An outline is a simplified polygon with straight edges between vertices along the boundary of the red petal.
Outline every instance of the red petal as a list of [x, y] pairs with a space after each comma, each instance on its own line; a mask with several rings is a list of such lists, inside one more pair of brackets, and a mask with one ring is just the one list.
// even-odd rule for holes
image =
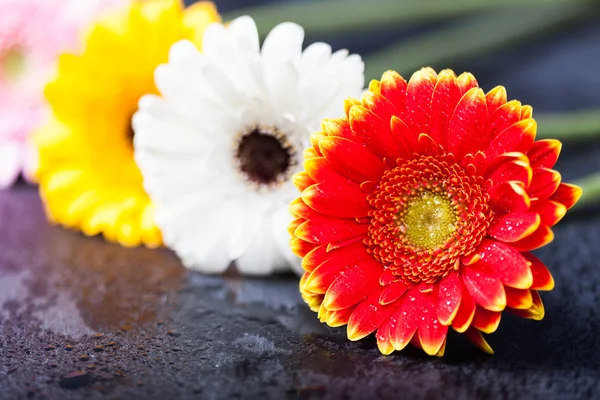
[[490, 138], [494, 140], [498, 135], [521, 119], [521, 102], [514, 100], [503, 105], [490, 115], [488, 123], [488, 127]]
[[468, 72], [465, 72], [458, 76], [457, 81], [461, 90], [461, 92], [463, 95], [470, 90], [478, 87], [478, 83], [475, 78], [472, 74]]
[[301, 197], [296, 199], [290, 203], [289, 210], [295, 217], [303, 218], [307, 220], [316, 219], [323, 217], [324, 215], [316, 211], [307, 205]]
[[394, 106], [387, 98], [380, 94], [368, 91], [363, 94], [361, 101], [362, 106], [367, 109], [375, 115], [385, 124], [386, 128], [389, 127], [389, 122], [392, 116], [397, 115], [396, 110]]
[[[325, 157], [316, 157], [314, 158], [306, 159], [304, 162], [304, 167], [306, 171], [313, 180], [318, 183], [325, 183], [329, 182], [336, 183], [341, 182], [345, 183], [349, 179], [341, 175], [336, 171], [331, 166], [328, 162]], [[359, 185], [353, 182], [349, 182], [349, 184], [353, 184], [357, 187]]]
[[338, 249], [357, 243], [363, 243], [364, 239], [364, 238], [365, 237], [362, 235], [355, 237], [330, 243], [327, 244], [327, 252], [332, 251], [336, 249]]
[[538, 292], [534, 290], [531, 291], [533, 301], [533, 305], [528, 309], [524, 310], [510, 308], [506, 310], [523, 318], [537, 320], [541, 320], [545, 317], [545, 312], [543, 304], [540, 296]]
[[475, 264], [477, 268], [482, 268], [494, 273], [505, 285], [520, 289], [526, 289], [531, 287], [533, 280], [532, 274], [527, 259], [511, 245], [487, 239], [485, 239], [476, 252], [480, 255], [480, 260]]
[[492, 333], [496, 331], [499, 325], [501, 318], [501, 313], [487, 310], [478, 306], [472, 323], [472, 326], [485, 333]]
[[494, 354], [493, 350], [490, 346], [485, 340], [480, 332], [475, 328], [470, 328], [464, 333], [467, 338], [475, 345], [480, 349], [485, 352], [489, 354]]
[[530, 206], [530, 199], [526, 191], [523, 186], [516, 182], [504, 182], [496, 186], [493, 186], [488, 192], [490, 195], [490, 202], [493, 210], [498, 213], [521, 212], [528, 211]]
[[557, 190], [561, 180], [561, 174], [554, 170], [545, 168], [535, 168], [533, 171], [533, 179], [528, 191], [531, 198], [547, 199], [549, 197]]
[[552, 139], [546, 139], [535, 142], [527, 153], [531, 166], [535, 168], [541, 167], [542, 168], [551, 168], [554, 166], [558, 159], [562, 146], [560, 141]]
[[396, 115], [402, 118], [405, 117], [407, 89], [407, 83], [404, 78], [394, 71], [388, 71], [383, 74], [381, 81], [381, 95], [388, 99], [393, 105], [396, 111], [395, 115]]
[[[318, 150], [314, 147], [307, 147], [303, 152], [303, 157], [304, 159], [308, 159], [318, 157], [320, 157], [324, 155]], [[319, 145], [315, 146], [318, 147], [318, 146]]]
[[531, 292], [529, 289], [517, 289], [509, 287], [505, 287], [505, 290], [507, 298], [507, 307], [518, 309], [528, 309], [532, 306], [533, 302]]
[[402, 296], [409, 288], [407, 285], [402, 282], [398, 281], [385, 286], [380, 296], [379, 301], [380, 305], [385, 305], [390, 304], [401, 298]]
[[359, 100], [354, 98], [353, 98], [349, 97], [351, 98], [346, 98], [344, 101], [344, 109], [346, 116], [348, 116], [351, 109], [353, 107], [361, 104]]
[[360, 106], [354, 106], [350, 113], [350, 123], [357, 142], [361, 144], [372, 153], [382, 159], [389, 158], [395, 159], [400, 156], [400, 150], [398, 144], [391, 135], [390, 128], [390, 119], [383, 120], [377, 115], [365, 108]]
[[394, 346], [392, 345], [390, 329], [391, 329], [391, 323], [392, 319], [388, 317], [388, 320], [383, 323], [378, 329], [376, 334], [377, 344], [380, 351], [383, 355], [387, 355], [391, 354], [394, 350]]
[[[316, 294], [325, 293], [331, 284], [339, 275], [343, 271], [348, 268], [355, 267], [361, 262], [365, 260], [372, 260], [371, 256], [367, 253], [363, 244], [359, 242], [354, 244], [330, 251], [325, 254], [326, 259], [320, 262], [320, 258], [316, 260], [317, 264], [312, 272], [304, 279], [302, 289]], [[320, 256], [318, 254], [311, 254], [312, 258]], [[314, 249], [312, 253], [318, 249]]]
[[301, 295], [302, 298], [313, 312], [317, 312], [321, 309], [320, 308], [324, 295], [320, 294], [319, 295], [315, 295], [309, 292], [304, 291], [300, 291]]
[[531, 106], [527, 105], [523, 105], [521, 109], [521, 119], [525, 119], [532, 118], [532, 116], [533, 110]]
[[554, 236], [553, 232], [548, 226], [544, 225], [540, 225], [538, 229], [530, 235], [519, 241], [512, 243], [515, 248], [520, 251], [529, 251], [537, 249], [542, 247], [549, 243], [553, 240]]
[[507, 100], [507, 96], [505, 88], [502, 86], [497, 86], [489, 91], [486, 95], [486, 100], [488, 112], [488, 115], [492, 115], [492, 114], [496, 109], [505, 104]]
[[448, 325], [442, 325], [439, 321], [436, 314], [436, 304], [434, 296], [431, 293], [426, 295], [425, 294], [421, 296], [421, 304], [422, 314], [421, 321], [418, 328], [418, 333], [419, 341], [423, 350], [430, 355], [436, 355], [445, 341], [448, 329]]
[[438, 283], [438, 290], [437, 317], [442, 325], [450, 325], [456, 316], [461, 302], [461, 295], [462, 289], [460, 280], [457, 272], [452, 271]]
[[439, 146], [429, 135], [423, 133], [419, 135], [418, 141], [421, 151], [421, 155], [426, 155], [435, 156], [440, 155], [444, 153], [444, 149]]
[[[327, 245], [322, 245], [317, 247], [316, 247], [307, 254], [302, 260], [302, 266], [305, 271], [309, 273], [314, 271], [319, 265], [325, 261], [330, 258], [327, 252]], [[309, 274], [305, 274], [304, 273], [302, 283], [308, 278]]]
[[301, 224], [294, 232], [295, 236], [308, 242], [318, 244], [323, 244], [340, 241], [347, 239], [352, 238], [366, 234], [369, 226], [365, 224], [359, 224], [353, 220], [349, 219], [344, 219], [329, 217], [324, 217], [317, 219], [309, 220]]
[[347, 139], [338, 137], [325, 137], [318, 143], [321, 149], [326, 158], [339, 173], [359, 183], [370, 180], [378, 181], [386, 169], [385, 165], [373, 154], [357, 143]]
[[489, 159], [492, 159], [501, 154], [509, 152], [519, 152], [526, 153], [534, 141], [536, 133], [537, 127], [535, 120], [531, 119], [526, 119], [518, 122], [506, 129], [495, 138], [491, 142], [485, 152]]
[[452, 327], [458, 332], [465, 332], [470, 325], [474, 316], [476, 305], [474, 300], [471, 296], [466, 288], [461, 284], [461, 301], [459, 306], [458, 311], [452, 322]]
[[487, 107], [484, 92], [478, 88], [472, 88], [459, 101], [450, 120], [448, 135], [448, 150], [461, 160], [466, 154], [473, 153], [485, 149], [490, 139], [487, 135], [486, 131]]
[[510, 152], [501, 154], [492, 159], [489, 159], [484, 175], [485, 178], [489, 178], [493, 174], [500, 168], [504, 166], [507, 162], [518, 161], [524, 163], [528, 163], [529, 161], [526, 155], [522, 153], [518, 152]]
[[[321, 126], [323, 130], [326, 134], [326, 136], [336, 136], [345, 138], [353, 140], [354, 137], [352, 133], [348, 119], [344, 118], [337, 119], [327, 119], [322, 122]], [[311, 144], [313, 141], [313, 137], [311, 134]], [[322, 137], [318, 137], [319, 141]], [[316, 144], [318, 148], [318, 141]]]
[[406, 104], [406, 117], [404, 120], [409, 127], [417, 134], [429, 132], [429, 118], [431, 114], [431, 99], [437, 80], [435, 73], [431, 68], [424, 68], [414, 73], [408, 82]]
[[529, 187], [532, 180], [533, 172], [528, 162], [519, 160], [511, 161], [501, 164], [496, 170], [491, 173], [490, 180], [496, 185], [506, 181], [518, 181], [523, 183], [524, 187]]
[[[318, 131], [311, 133], [309, 137], [310, 143], [313, 148], [316, 152], [320, 153], [320, 148], [319, 150], [318, 144], [319, 140], [328, 135], [324, 132]], [[322, 125], [324, 124], [323, 122]]]
[[300, 192], [304, 191], [307, 188], [315, 184], [316, 183], [306, 172], [302, 171], [302, 172], [297, 173], [293, 176], [292, 181], [293, 183]]
[[415, 153], [419, 153], [420, 149], [418, 142], [418, 135], [413, 132], [403, 121], [396, 117], [392, 117], [390, 124], [391, 128], [391, 132], [394, 139], [399, 146], [400, 150], [399, 157], [407, 159], [411, 157]]
[[555, 201], [545, 200], [537, 200], [532, 202], [530, 210], [539, 214], [541, 218], [542, 224], [549, 226], [553, 226], [561, 220], [567, 212], [567, 208], [562, 204]]
[[502, 311], [506, 306], [506, 298], [503, 285], [499, 279], [493, 274], [471, 267], [464, 267], [462, 276], [465, 286], [477, 304], [491, 311]]
[[305, 222], [305, 219], [303, 218], [296, 218], [289, 223], [288, 228], [288, 233], [289, 231], [290, 235], [293, 235], [293, 233], [297, 228], [299, 226], [304, 222]]
[[391, 323], [390, 327], [391, 343], [396, 350], [402, 350], [412, 339], [420, 323], [422, 317], [420, 303], [419, 299], [421, 294], [416, 287], [408, 292], [403, 298], [402, 303], [390, 317]]
[[485, 170], [485, 167], [488, 161], [484, 153], [479, 151], [474, 154], [467, 154], [463, 159], [462, 164], [465, 168], [469, 168], [470, 165], [475, 169], [475, 173], [478, 175]]
[[374, 79], [369, 82], [368, 91], [369, 91], [376, 94], [380, 94], [381, 92], [381, 85], [380, 81]]
[[340, 176], [340, 180], [335, 183], [331, 180], [326, 183], [320, 183], [307, 188], [302, 194], [302, 199], [308, 206], [321, 213], [335, 217], [346, 218], [359, 218], [367, 215], [371, 208], [366, 199], [366, 195], [360, 190], [360, 186], [353, 182]]
[[392, 306], [382, 306], [378, 301], [380, 294], [376, 291], [366, 300], [358, 304], [348, 321], [347, 332], [348, 339], [354, 341], [361, 339], [378, 329], [384, 321], [388, 319], [390, 315], [396, 308]]
[[449, 124], [452, 113], [459, 101], [462, 95], [454, 72], [450, 70], [442, 70], [438, 76], [438, 80], [431, 99], [431, 109], [432, 111], [430, 125], [430, 135], [434, 141], [445, 147], [447, 146], [447, 139]]
[[328, 311], [328, 315], [325, 322], [331, 327], [339, 327], [347, 324], [350, 318], [356, 307], [351, 307], [342, 310]]
[[555, 285], [554, 280], [550, 272], [547, 268], [542, 261], [532, 254], [527, 252], [522, 255], [531, 263], [530, 267], [532, 274], [533, 278], [533, 282], [530, 289], [541, 291], [549, 291], [553, 289]]
[[316, 247], [314, 244], [303, 240], [299, 238], [292, 238], [290, 242], [290, 246], [294, 254], [295, 254], [300, 257], [303, 257], [311, 251]]
[[374, 259], [368, 259], [357, 263], [355, 267], [348, 268], [344, 273], [340, 274], [336, 280], [330, 285], [323, 301], [324, 306], [329, 310], [340, 310], [354, 305], [366, 298], [380, 287], [378, 279], [382, 268], [380, 264]]
[[571, 184], [561, 183], [556, 191], [552, 195], [549, 199], [560, 203], [564, 205], [568, 210], [578, 201], [582, 194], [582, 189], [579, 187]]
[[510, 213], [497, 218], [493, 226], [490, 227], [488, 231], [488, 235], [500, 241], [511, 243], [522, 239], [530, 235], [540, 226], [541, 220], [539, 214], [532, 212], [517, 212], [515, 213]]
[[399, 278], [393, 273], [391, 269], [387, 268], [384, 268], [380, 277], [380, 285], [385, 286], [387, 286], [399, 281]]
[[446, 343], [447, 343], [447, 339], [445, 339], [441, 347], [438, 352], [438, 353], [435, 354], [436, 357], [443, 357], [445, 353]]

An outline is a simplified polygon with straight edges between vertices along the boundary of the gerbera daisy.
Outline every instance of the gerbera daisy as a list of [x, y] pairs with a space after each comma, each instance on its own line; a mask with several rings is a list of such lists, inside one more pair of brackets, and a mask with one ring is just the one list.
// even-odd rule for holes
[[177, 252], [187, 267], [207, 273], [222, 273], [235, 259], [238, 270], [246, 274], [263, 275], [288, 269], [295, 262], [299, 271], [299, 259], [292, 254], [287, 243], [287, 226], [292, 219], [286, 206], [297, 195], [290, 178], [297, 171], [310, 134], [325, 116], [336, 116], [337, 105], [347, 96], [359, 94], [364, 84], [363, 65], [360, 57], [341, 50], [332, 54], [331, 47], [324, 43], [311, 44], [303, 53], [304, 30], [296, 24], [284, 23], [274, 28], [267, 37], [261, 50], [255, 22], [249, 17], [240, 17], [227, 26], [212, 24], [205, 32], [202, 55], [190, 42], [182, 41], [172, 47], [168, 64], [156, 68], [156, 83], [163, 97], [149, 95], [142, 98], [134, 119], [136, 159], [143, 175], [145, 188], [156, 206], [156, 217], [166, 244]]
[[562, 145], [557, 140], [535, 140], [536, 126], [531, 107], [514, 100], [507, 102], [505, 88], [498, 86], [485, 95], [471, 74], [465, 73], [457, 77], [451, 69], [437, 73], [428, 67], [416, 72], [408, 83], [394, 71], [384, 73], [381, 82], [373, 81], [361, 100], [346, 101], [346, 118], [325, 121], [311, 139], [313, 147], [305, 152], [304, 170], [293, 178], [302, 195], [290, 205], [296, 218], [291, 225], [293, 251], [303, 258], [304, 275], [300, 284], [302, 296], [323, 322], [333, 326], [346, 325], [349, 340], [358, 340], [376, 331], [379, 350], [386, 355], [411, 343], [431, 355], [443, 355], [449, 326], [462, 333], [485, 352], [493, 353], [481, 334], [496, 331], [503, 310], [531, 319], [542, 319], [545, 311], [538, 291], [551, 290], [555, 282], [545, 265], [530, 252], [553, 240], [552, 228], [578, 200], [581, 189], [561, 182], [561, 176], [553, 168]]
[[106, 9], [123, 3], [127, 0], [92, 0], [88, 1], [74, 0], [1, 0], [0, 5], [0, 83], [0, 188], [11, 186], [22, 172], [26, 178], [30, 179], [35, 165], [35, 157], [28, 140], [30, 134], [40, 123], [44, 113], [43, 87], [52, 73], [55, 60], [59, 52], [75, 48], [78, 42], [80, 30], [96, 14]]
[[156, 66], [166, 61], [171, 44], [183, 38], [188, 38], [201, 45], [200, 38], [207, 25], [220, 19], [212, 3], [198, 3], [185, 10], [179, 0], [132, 1], [127, 8], [116, 11], [94, 25], [87, 39], [82, 54], [66, 54], [60, 57], [58, 77], [46, 87], [46, 94], [53, 111], [52, 120], [35, 135], [39, 149], [39, 169], [40, 191], [50, 219], [65, 226], [81, 230], [88, 235], [104, 234], [105, 238], [129, 246], [139, 245], [156, 246], [161, 244], [160, 233], [154, 222], [152, 206], [142, 186], [142, 178], [133, 158], [133, 133], [130, 121], [141, 95], [155, 92], [153, 73]]

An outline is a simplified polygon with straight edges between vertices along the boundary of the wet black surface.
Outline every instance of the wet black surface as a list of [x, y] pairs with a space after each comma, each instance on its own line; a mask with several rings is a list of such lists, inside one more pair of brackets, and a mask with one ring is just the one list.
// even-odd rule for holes
[[413, 349], [388, 357], [379, 356], [374, 340], [348, 343], [342, 329], [332, 330], [318, 323], [314, 315], [301, 303], [294, 276], [265, 279], [242, 279], [238, 277], [208, 277], [184, 271], [170, 252], [123, 248], [47, 225], [35, 189], [23, 186], [0, 193], [0, 398], [21, 398], [28, 395], [38, 398], [187, 398], [197, 396], [208, 399], [263, 398], [395, 398], [399, 392], [408, 398], [479, 398], [542, 399], [595, 398], [600, 392], [600, 348], [598, 344], [600, 279], [597, 266], [600, 250], [596, 244], [600, 231], [600, 217], [586, 218], [575, 215], [558, 228], [556, 241], [540, 253], [556, 277], [557, 289], [545, 295], [547, 315], [541, 323], [505, 316], [498, 332], [488, 337], [497, 355], [485, 356], [457, 335], [452, 336], [444, 359], [430, 358]]
[[[431, 358], [411, 349], [385, 358], [379, 354], [373, 338], [354, 343], [346, 341], [344, 329], [333, 330], [321, 325], [300, 299], [295, 276], [266, 279], [243, 279], [237, 276], [209, 277], [185, 271], [174, 255], [165, 250], [128, 249], [48, 225], [35, 189], [24, 185], [0, 193], [0, 398], [95, 399], [99, 398], [308, 399], [405, 398], [409, 399], [466, 398], [503, 399], [600, 399], [600, 245], [600, 215], [590, 211], [570, 215], [556, 230], [555, 242], [538, 252], [555, 276], [556, 290], [543, 295], [547, 313], [543, 322], [528, 321], [505, 315], [498, 331], [487, 338], [496, 351], [494, 356], [483, 355], [457, 334], [451, 336], [444, 359]], [[527, 48], [516, 48], [456, 69], [471, 69], [486, 90], [501, 82], [507, 86], [510, 98], [517, 97], [541, 110], [560, 110], [600, 106], [600, 24], [587, 24]], [[600, 145], [566, 145], [558, 168], [567, 180], [600, 169]], [[364, 40], [335, 39], [336, 46], [365, 47]], [[241, 2], [227, 1], [227, 8]]]

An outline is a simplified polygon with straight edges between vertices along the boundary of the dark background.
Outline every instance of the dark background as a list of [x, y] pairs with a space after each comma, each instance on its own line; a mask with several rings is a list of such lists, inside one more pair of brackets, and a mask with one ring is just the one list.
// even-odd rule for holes
[[[412, 349], [386, 357], [381, 356], [372, 337], [353, 344], [345, 339], [345, 330], [326, 328], [303, 304], [297, 291], [297, 278], [290, 276], [267, 279], [244, 279], [231, 274], [225, 277], [208, 277], [184, 271], [174, 255], [165, 250], [129, 249], [48, 225], [35, 188], [22, 185], [0, 193], [0, 398], [142, 398], [265, 399], [360, 399], [367, 398], [436, 399], [593, 399], [600, 398], [600, 281], [599, 260], [600, 216], [592, 209], [574, 212], [555, 229], [555, 241], [537, 253], [555, 275], [556, 290], [543, 294], [547, 317], [538, 323], [505, 315], [498, 331], [487, 338], [497, 353], [491, 357], [478, 351], [460, 336], [451, 334], [444, 359], [432, 358]], [[474, 73], [484, 90], [503, 83], [511, 97], [533, 105], [536, 112], [600, 107], [600, 19], [596, 18], [547, 35], [542, 38], [463, 63], [456, 60], [443, 66]], [[597, 143], [566, 143], [558, 167], [567, 181], [600, 169], [600, 149]], [[345, 47], [365, 55], [383, 46], [418, 33], [419, 29], [386, 29], [378, 33], [326, 39], [337, 48]], [[260, 2], [256, 0], [221, 0], [216, 3], [222, 12]]]

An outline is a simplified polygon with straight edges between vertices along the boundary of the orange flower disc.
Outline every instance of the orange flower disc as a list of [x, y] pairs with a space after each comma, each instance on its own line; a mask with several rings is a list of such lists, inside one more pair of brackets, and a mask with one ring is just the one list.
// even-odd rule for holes
[[437, 73], [428, 67], [416, 72], [408, 83], [396, 72], [387, 71], [380, 82], [374, 80], [360, 102], [352, 98], [346, 102], [346, 118], [323, 121], [322, 131], [311, 135], [312, 147], [305, 152], [305, 170], [293, 178], [302, 195], [289, 206], [296, 218], [290, 226], [292, 250], [302, 258], [305, 272], [300, 284], [302, 296], [323, 322], [335, 327], [347, 324], [349, 338], [355, 341], [375, 332], [380, 351], [386, 355], [411, 343], [431, 355], [443, 355], [449, 326], [462, 333], [485, 352], [493, 352], [481, 334], [495, 332], [504, 309], [529, 319], [542, 319], [545, 313], [538, 291], [551, 290], [555, 282], [545, 265], [529, 252], [553, 240], [552, 228], [579, 199], [581, 189], [561, 182], [560, 174], [552, 168], [557, 161], [561, 146], [557, 140], [535, 140], [536, 126], [531, 107], [506, 99], [506, 90], [499, 86], [485, 95], [471, 74], [456, 75], [450, 69]]

